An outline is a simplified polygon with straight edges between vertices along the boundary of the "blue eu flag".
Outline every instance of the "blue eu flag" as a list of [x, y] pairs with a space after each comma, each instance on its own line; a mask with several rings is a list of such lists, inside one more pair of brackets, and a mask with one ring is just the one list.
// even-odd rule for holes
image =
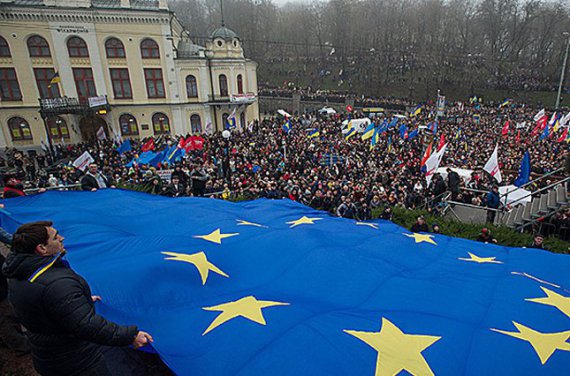
[[567, 375], [570, 363], [570, 256], [534, 249], [513, 248], [433, 234], [411, 232], [386, 220], [360, 221], [337, 218], [289, 200], [260, 200], [237, 203], [201, 198], [170, 198], [123, 190], [105, 189], [94, 192], [54, 192], [6, 200], [6, 211], [0, 213], [0, 225], [13, 232], [20, 223], [50, 218], [64, 238], [71, 266], [88, 280], [94, 293], [103, 297], [96, 310], [107, 318], [123, 324], [134, 324], [154, 335], [154, 350], [177, 375], [397, 375]]

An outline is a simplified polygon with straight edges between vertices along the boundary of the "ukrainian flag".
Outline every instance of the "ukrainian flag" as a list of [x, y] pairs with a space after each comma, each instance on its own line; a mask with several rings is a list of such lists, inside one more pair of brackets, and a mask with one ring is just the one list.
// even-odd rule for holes
[[377, 144], [379, 140], [380, 133], [378, 130], [378, 128], [375, 128], [373, 132], [373, 136], [371, 136], [371, 139], [370, 150], [374, 149], [374, 148]]
[[353, 136], [357, 133], [355, 129], [351, 127], [350, 129], [349, 127], [349, 131], [345, 134], [345, 140], [347, 140], [347, 141]]
[[51, 79], [49, 84], [48, 85], [48, 89], [50, 89], [53, 84], [56, 84], [61, 82], [61, 80], [60, 76], [58, 72], [55, 72], [55, 73]]
[[282, 128], [285, 133], [289, 133], [289, 131], [290, 131], [292, 127], [291, 126], [291, 122], [292, 121], [288, 120], [287, 121], [282, 127]]
[[368, 126], [365, 130], [361, 138], [362, 140], [366, 140], [372, 137], [375, 133], [375, 125], [376, 124], [372, 123], [368, 125]]
[[420, 114], [423, 106], [422, 104], [418, 104], [410, 116], [413, 117], [414, 117]]
[[315, 138], [320, 136], [320, 133], [318, 129], [317, 129], [313, 131], [308, 135], [308, 138]]
[[507, 99], [503, 101], [499, 106], [499, 108], [501, 108], [510, 104], [511, 103], [511, 99]]

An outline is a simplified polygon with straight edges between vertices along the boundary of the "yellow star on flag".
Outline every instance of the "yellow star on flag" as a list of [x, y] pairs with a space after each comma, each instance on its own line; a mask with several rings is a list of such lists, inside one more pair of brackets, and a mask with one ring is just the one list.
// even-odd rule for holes
[[314, 221], [320, 220], [323, 218], [311, 218], [304, 216], [299, 219], [294, 221], [286, 222], [286, 223], [291, 225], [290, 228], [291, 228], [304, 224], [314, 224]]
[[541, 289], [546, 293], [547, 297], [539, 298], [530, 298], [525, 300], [538, 303], [552, 306], [557, 308], [569, 317], [570, 317], [570, 297], [566, 297], [553, 291], [541, 286]]
[[239, 227], [240, 225], [247, 226], [252, 226], [264, 228], [266, 228], [268, 227], [260, 224], [259, 224], [251, 222], [244, 220], [239, 220], [239, 219], [235, 221], [239, 222], [237, 224]]
[[457, 258], [460, 260], [472, 262], [481, 263], [491, 263], [502, 264], [503, 262], [496, 260], [496, 257], [480, 257], [470, 252], [468, 252], [470, 258]]
[[197, 253], [193, 254], [189, 254], [170, 252], [160, 252], [163, 254], [172, 257], [166, 257], [165, 260], [169, 260], [178, 261], [184, 262], [192, 264], [197, 268], [202, 280], [202, 283], [204, 286], [208, 278], [209, 270], [225, 277], [229, 277], [229, 276], [213, 264], [208, 261], [206, 255], [202, 252]]
[[224, 234], [220, 232], [220, 229], [216, 229], [216, 230], [209, 234], [205, 235], [201, 235], [193, 236], [195, 238], [199, 238], [218, 244], [222, 244], [221, 240], [225, 238], [226, 238], [239, 235], [239, 233], [232, 233]]
[[356, 225], [366, 226], [370, 227], [374, 229], [379, 229], [378, 224], [363, 222], [356, 222]]
[[570, 351], [570, 343], [565, 342], [570, 338], [570, 331], [547, 333], [541, 333], [523, 325], [513, 321], [514, 326], [517, 328], [518, 332], [510, 332], [492, 328], [490, 330], [500, 333], [520, 339], [529, 342], [539, 357], [542, 364], [544, 365], [556, 350]]
[[386, 318], [382, 318], [381, 328], [380, 332], [366, 332], [351, 330], [345, 330], [343, 331], [361, 340], [378, 352], [376, 363], [376, 367], [375, 376], [396, 375], [405, 370], [413, 375], [434, 375], [434, 374], [421, 352], [426, 349], [442, 337], [437, 336], [408, 334], [403, 333], [400, 329]]
[[277, 306], [289, 305], [289, 303], [270, 301], [258, 300], [253, 296], [247, 296], [238, 300], [210, 307], [203, 307], [204, 310], [211, 311], [217, 311], [222, 312], [212, 322], [202, 335], [206, 334], [222, 324], [236, 317], [240, 316], [262, 325], [267, 325], [261, 310], [268, 307]]
[[402, 234], [408, 237], [413, 238], [414, 238], [416, 243], [426, 242], [436, 245], [438, 244], [432, 239], [434, 235], [420, 234], [421, 233], [405, 234], [406, 233]]

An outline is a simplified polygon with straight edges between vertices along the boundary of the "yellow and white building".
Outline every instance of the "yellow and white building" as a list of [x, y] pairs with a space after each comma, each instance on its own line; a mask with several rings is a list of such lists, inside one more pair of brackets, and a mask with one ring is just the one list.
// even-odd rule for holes
[[234, 32], [223, 26], [213, 32], [206, 46], [198, 46], [189, 39], [173, 12], [169, 11], [165, 0], [0, 0], [0, 147], [37, 147], [41, 142], [74, 143], [90, 140], [103, 131], [109, 139], [118, 136], [139, 138], [163, 134], [201, 134], [223, 129], [227, 117], [235, 112], [237, 127], [243, 127], [259, 117], [257, 94], [257, 63], [244, 57], [240, 39]]

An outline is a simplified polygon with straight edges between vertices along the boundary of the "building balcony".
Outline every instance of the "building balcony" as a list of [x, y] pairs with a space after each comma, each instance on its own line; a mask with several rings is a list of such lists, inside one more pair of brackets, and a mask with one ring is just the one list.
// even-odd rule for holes
[[77, 98], [68, 97], [50, 98], [39, 98], [40, 108], [40, 113], [43, 117], [66, 114], [80, 114], [87, 115], [95, 113], [102, 110], [109, 111], [110, 109], [106, 96], [100, 96], [96, 97], [93, 97], [86, 100], [81, 100]]
[[253, 103], [257, 101], [257, 96], [253, 93], [247, 93], [243, 94], [236, 94], [227, 96], [213, 95], [208, 95], [208, 102], [212, 104], [240, 105], [243, 104], [248, 105]]

